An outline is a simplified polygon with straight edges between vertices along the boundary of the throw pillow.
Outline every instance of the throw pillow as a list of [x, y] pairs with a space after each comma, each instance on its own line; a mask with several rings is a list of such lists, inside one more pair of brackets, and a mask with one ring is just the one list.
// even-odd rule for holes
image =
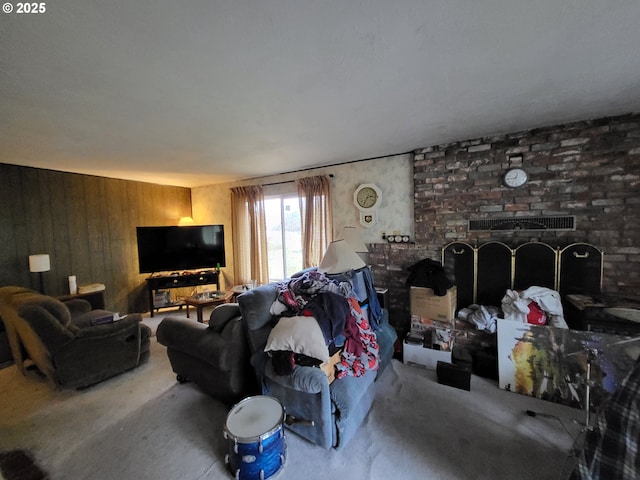
[[329, 360], [329, 352], [327, 347], [321, 330], [315, 318], [310, 316], [294, 316], [292, 317], [281, 317], [270, 333], [264, 350], [265, 352], [274, 351], [290, 351], [312, 357], [324, 362]]

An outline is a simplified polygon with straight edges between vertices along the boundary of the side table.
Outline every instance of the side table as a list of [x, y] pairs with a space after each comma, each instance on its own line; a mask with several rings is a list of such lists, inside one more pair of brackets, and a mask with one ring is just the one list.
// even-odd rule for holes
[[229, 302], [233, 295], [233, 291], [213, 291], [215, 292], [204, 293], [184, 298], [183, 301], [186, 307], [187, 318], [189, 318], [189, 306], [194, 306], [196, 309], [198, 323], [204, 323], [202, 311], [204, 307], [216, 305]]
[[76, 299], [82, 299], [86, 300], [90, 303], [93, 310], [105, 310], [105, 292], [106, 291], [102, 290], [95, 291], [86, 293], [68, 294], [54, 297], [62, 302]]

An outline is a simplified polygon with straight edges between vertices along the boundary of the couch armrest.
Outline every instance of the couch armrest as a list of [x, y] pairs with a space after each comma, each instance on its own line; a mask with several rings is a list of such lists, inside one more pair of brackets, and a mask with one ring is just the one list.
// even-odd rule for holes
[[235, 345], [235, 342], [245, 342], [244, 333], [240, 316], [230, 319], [221, 333], [217, 332], [203, 324], [197, 322], [169, 317], [162, 320], [159, 325], [156, 334], [158, 342], [170, 349], [177, 350], [197, 358], [221, 370], [230, 370], [237, 362], [234, 357], [245, 353], [241, 346]]
[[240, 309], [238, 303], [225, 303], [217, 306], [212, 310], [208, 324], [210, 329], [216, 332], [221, 332], [230, 321], [240, 316]]
[[274, 372], [271, 362], [267, 362], [265, 369], [265, 376], [274, 382], [284, 387], [301, 392], [314, 394], [321, 393], [324, 389], [328, 395], [329, 390], [329, 383], [326, 375], [322, 369], [316, 367], [296, 366], [290, 375], [280, 376]]
[[294, 423], [288, 427], [305, 438], [325, 448], [333, 447], [335, 436], [334, 432], [336, 427], [333, 415], [333, 411], [328, 380], [325, 373], [320, 368], [296, 366], [292, 374], [285, 376], [277, 376], [273, 371], [269, 362], [267, 362], [263, 384], [263, 393], [277, 398], [283, 405], [288, 416], [304, 421], [304, 423]]

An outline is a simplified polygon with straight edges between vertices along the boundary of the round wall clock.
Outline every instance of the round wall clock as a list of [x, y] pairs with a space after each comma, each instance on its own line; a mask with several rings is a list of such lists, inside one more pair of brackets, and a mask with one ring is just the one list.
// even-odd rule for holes
[[374, 184], [360, 184], [354, 192], [354, 203], [359, 210], [364, 211], [370, 211], [376, 209], [379, 205], [381, 201], [381, 190]]
[[512, 168], [505, 173], [503, 179], [505, 186], [512, 188], [516, 188], [522, 186], [527, 183], [528, 179], [528, 175], [524, 169], [518, 168]]

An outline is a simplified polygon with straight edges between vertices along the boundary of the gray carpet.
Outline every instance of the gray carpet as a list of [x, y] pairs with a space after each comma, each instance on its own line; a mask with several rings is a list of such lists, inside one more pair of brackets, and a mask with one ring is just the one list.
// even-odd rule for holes
[[[387, 479], [556, 479], [567, 478], [567, 453], [574, 443], [569, 432], [576, 435], [580, 427], [567, 420], [564, 425], [553, 419], [527, 416], [524, 411], [531, 409], [582, 420], [582, 411], [499, 390], [496, 382], [473, 376], [469, 392], [438, 384], [434, 372], [406, 365], [394, 360], [378, 382], [378, 394], [372, 410], [356, 436], [344, 451], [327, 451], [287, 432], [287, 463], [277, 479], [324, 479], [328, 478]], [[27, 449], [52, 480], [83, 479], [91, 480], [164, 479], [231, 479], [223, 462], [228, 446], [222, 435], [227, 410], [223, 404], [204, 394], [191, 384], [177, 385], [163, 348], [154, 339], [150, 364], [81, 392], [55, 392], [42, 379], [20, 376], [14, 367], [0, 371], [0, 450]]]

